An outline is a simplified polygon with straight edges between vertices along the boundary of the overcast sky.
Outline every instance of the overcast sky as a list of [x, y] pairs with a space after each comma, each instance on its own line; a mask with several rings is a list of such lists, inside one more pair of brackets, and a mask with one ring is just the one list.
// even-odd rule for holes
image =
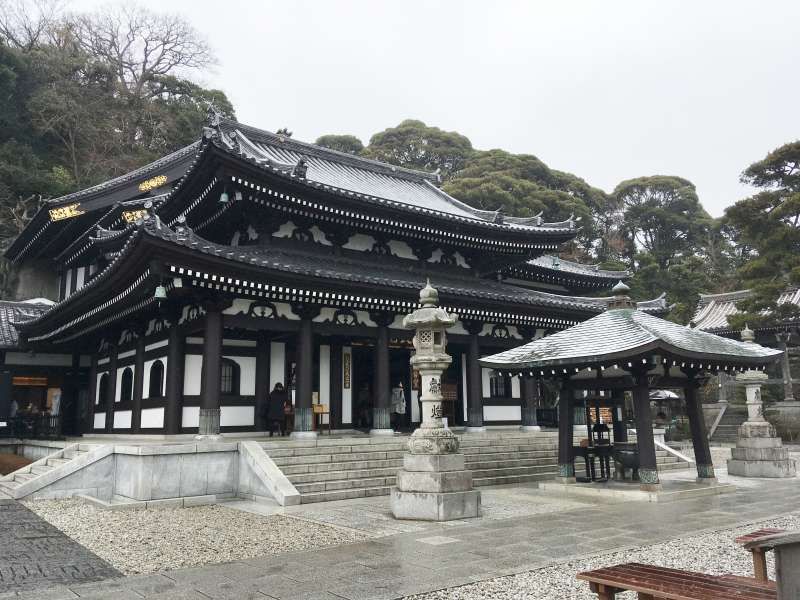
[[[142, 0], [149, 8], [183, 13], [211, 42], [220, 61], [216, 69], [201, 76], [202, 84], [223, 89], [235, 105], [239, 121], [272, 130], [287, 126], [299, 140], [312, 141], [324, 133], [351, 133], [367, 142], [372, 134], [412, 117], [468, 136], [476, 148], [535, 154], [553, 168], [569, 171], [610, 192], [621, 179], [654, 174], [676, 174], [694, 181], [705, 208], [714, 216], [750, 192], [737, 181], [741, 170], [773, 149], [800, 136], [800, 1], [552, 0], [538, 1], [294, 0]], [[76, 0], [71, 7], [82, 10], [102, 4], [93, 0]]]

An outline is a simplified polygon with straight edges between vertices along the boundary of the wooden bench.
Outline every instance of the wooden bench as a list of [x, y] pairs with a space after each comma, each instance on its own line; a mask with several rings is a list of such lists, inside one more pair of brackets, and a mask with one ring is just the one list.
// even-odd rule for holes
[[762, 552], [773, 550], [775, 554], [777, 600], [797, 600], [800, 596], [800, 531], [786, 531], [784, 532], [761, 536], [754, 540], [745, 543], [744, 547], [751, 551], [758, 550]]
[[[754, 575], [756, 579], [763, 581], [768, 581], [766, 558], [766, 550], [761, 548], [748, 548], [752, 555], [754, 568]], [[735, 538], [735, 542], [743, 546], [747, 544], [772, 535], [782, 533], [786, 530], [770, 528], [763, 528], [742, 536]]]
[[636, 591], [640, 600], [776, 600], [777, 596], [775, 584], [754, 579], [732, 576], [716, 576], [637, 563], [628, 563], [577, 574], [577, 579], [589, 582], [591, 590], [598, 595], [598, 600], [613, 600], [617, 593], [625, 591]]

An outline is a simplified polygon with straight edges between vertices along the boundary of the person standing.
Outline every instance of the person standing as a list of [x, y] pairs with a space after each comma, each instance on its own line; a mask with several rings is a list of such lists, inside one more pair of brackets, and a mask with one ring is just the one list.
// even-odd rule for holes
[[281, 436], [285, 435], [285, 417], [284, 408], [288, 399], [282, 382], [277, 382], [274, 387], [269, 396], [267, 418], [269, 425], [270, 437], [273, 437], [276, 426]]

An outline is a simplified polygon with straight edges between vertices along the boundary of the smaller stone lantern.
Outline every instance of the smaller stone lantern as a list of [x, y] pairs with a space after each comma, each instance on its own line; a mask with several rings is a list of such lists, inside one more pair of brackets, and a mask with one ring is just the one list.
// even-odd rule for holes
[[[788, 449], [782, 446], [782, 441], [772, 424], [764, 419], [761, 386], [769, 377], [762, 371], [749, 370], [736, 376], [737, 381], [745, 386], [748, 419], [739, 427], [736, 447], [732, 449], [732, 458], [727, 461], [728, 474], [746, 477], [773, 477], [780, 478], [796, 476], [796, 465], [794, 460], [789, 457]], [[746, 343], [754, 343], [755, 337], [753, 331], [746, 326], [741, 333], [742, 340]]]
[[428, 282], [420, 293], [421, 308], [406, 316], [403, 322], [404, 327], [416, 330], [413, 340], [415, 352], [410, 361], [413, 368], [419, 372], [421, 384], [422, 424], [411, 434], [408, 444], [409, 453], [405, 455], [403, 469], [398, 472], [397, 486], [391, 489], [390, 502], [395, 518], [440, 521], [480, 516], [480, 492], [472, 490], [472, 472], [465, 469], [465, 455], [458, 453], [460, 440], [442, 422], [442, 375], [453, 360], [446, 352], [446, 329], [454, 325], [458, 317], [438, 307], [438, 293]]

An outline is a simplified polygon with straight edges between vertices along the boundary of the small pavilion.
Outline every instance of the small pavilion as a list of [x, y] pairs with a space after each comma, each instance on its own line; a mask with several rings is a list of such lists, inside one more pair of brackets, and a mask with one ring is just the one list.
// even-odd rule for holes
[[781, 351], [738, 341], [682, 326], [638, 310], [628, 294], [630, 288], [620, 281], [614, 288], [614, 298], [605, 312], [570, 328], [507, 351], [482, 358], [480, 362], [483, 366], [521, 377], [523, 389], [540, 389], [539, 381], [554, 380], [559, 383], [559, 478], [562, 483], [575, 482], [573, 438], [574, 412], [576, 404], [590, 398], [611, 408], [615, 443], [627, 441], [627, 431], [621, 419], [625, 391], [632, 391], [638, 446], [638, 474], [642, 491], [656, 491], [660, 488], [650, 406], [650, 389], [683, 389], [689, 420], [699, 483], [716, 483], [701, 404], [697, 391], [706, 378], [721, 373], [733, 374], [750, 370], [764, 370], [767, 365], [779, 359]]

